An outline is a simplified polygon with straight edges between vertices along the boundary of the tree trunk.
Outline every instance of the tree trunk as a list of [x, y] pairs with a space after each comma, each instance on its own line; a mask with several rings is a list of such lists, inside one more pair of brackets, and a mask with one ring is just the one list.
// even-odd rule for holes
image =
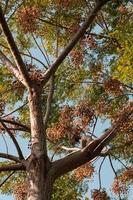
[[50, 162], [47, 155], [46, 140], [46, 130], [44, 130], [43, 116], [42, 112], [41, 101], [41, 88], [37, 86], [34, 85], [30, 91], [29, 92], [29, 107], [30, 111], [31, 127], [31, 154], [27, 161], [27, 173], [28, 183], [29, 185], [27, 199], [30, 200], [49, 200], [51, 196], [52, 186], [53, 181], [52, 180], [48, 174], [48, 173], [50, 166]]
[[53, 176], [47, 175], [45, 178], [43, 174], [45, 173], [44, 170], [44, 160], [42, 157], [42, 163], [38, 163], [38, 161], [34, 163], [34, 161], [30, 166], [29, 164], [29, 168], [27, 172], [28, 177], [28, 181], [29, 185], [28, 190], [27, 200], [50, 200], [51, 198], [52, 193], [52, 189], [54, 181], [52, 177]]

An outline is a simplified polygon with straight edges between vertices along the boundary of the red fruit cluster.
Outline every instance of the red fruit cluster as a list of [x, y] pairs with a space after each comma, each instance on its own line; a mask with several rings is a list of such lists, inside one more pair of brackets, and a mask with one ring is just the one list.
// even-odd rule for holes
[[94, 167], [89, 163], [87, 163], [79, 167], [75, 170], [74, 171], [74, 175], [78, 181], [82, 181], [84, 178], [88, 178], [91, 179], [93, 175], [95, 170], [94, 171]]
[[112, 121], [113, 123], [117, 123], [117, 122], [122, 120], [123, 116], [127, 116], [128, 118], [128, 120], [126, 122], [122, 123], [121, 124], [120, 130], [121, 132], [128, 131], [132, 130], [133, 124], [133, 113], [132, 115], [133, 111], [133, 103], [132, 101], [130, 102], [126, 105], [123, 105], [122, 109], [121, 107], [120, 109], [115, 115], [115, 117], [114, 115]]
[[91, 64], [89, 67], [90, 72], [94, 80], [97, 76], [99, 78], [100, 75], [102, 71], [102, 65], [99, 63], [95, 64]]
[[37, 69], [35, 65], [27, 64], [28, 71], [30, 75], [31, 80], [35, 80], [39, 82], [41, 82], [43, 78], [42, 71], [38, 69]]
[[29, 185], [25, 182], [20, 182], [16, 184], [13, 189], [13, 193], [16, 200], [26, 200], [28, 186]]
[[89, 35], [84, 41], [88, 44], [91, 49], [97, 48], [97, 44], [96, 41], [93, 36]]
[[71, 0], [56, 0], [56, 3], [57, 5], [62, 7], [63, 8], [68, 8]]
[[121, 4], [118, 8], [117, 10], [122, 14], [124, 14], [128, 11], [127, 10], [125, 6]]
[[104, 114], [109, 111], [110, 107], [106, 104], [105, 100], [101, 99], [101, 101], [100, 99], [96, 106], [97, 114]]
[[91, 105], [87, 102], [81, 102], [77, 107], [76, 105], [75, 112], [76, 116], [80, 118], [82, 123], [82, 127], [85, 128], [89, 123], [93, 121], [94, 115], [94, 110]]
[[93, 200], [109, 200], [110, 199], [107, 194], [106, 191], [102, 190], [98, 190], [96, 189], [92, 191], [91, 196]]
[[82, 132], [84, 132], [85, 128], [88, 127], [89, 123], [91, 123], [93, 119], [94, 115], [94, 111], [87, 102], [82, 102], [82, 103], [74, 107], [71, 107], [67, 105], [62, 108], [58, 122], [53, 125], [52, 127], [47, 129], [47, 134], [49, 139], [52, 140], [58, 140], [62, 138], [68, 138], [70, 143], [73, 144], [75, 144], [81, 133]]
[[17, 95], [22, 96], [23, 96], [25, 88], [23, 84], [18, 80], [15, 80], [13, 83], [13, 90]]
[[80, 67], [83, 63], [83, 54], [82, 50], [77, 49], [73, 49], [70, 54], [70, 55], [72, 62], [75, 66], [75, 67], [80, 68]]
[[59, 121], [58, 122], [54, 124], [52, 128], [48, 128], [47, 131], [47, 135], [50, 140], [60, 140], [58, 139], [63, 138], [69, 135], [70, 134], [72, 134], [72, 115], [73, 117], [72, 112], [72, 108], [67, 105], [62, 109], [59, 119]]
[[0, 115], [2, 115], [5, 109], [5, 102], [4, 101], [0, 101]]
[[124, 171], [119, 175], [118, 179], [115, 179], [115, 180], [112, 186], [112, 191], [116, 194], [117, 194], [121, 193], [126, 194], [128, 190], [128, 183], [133, 183], [133, 167], [130, 167], [130, 168]]
[[112, 190], [116, 195], [117, 193], [117, 195], [121, 193], [126, 194], [127, 192], [127, 188], [124, 182], [123, 184], [120, 180], [116, 179], [115, 180], [112, 186]]
[[115, 96], [120, 95], [122, 94], [122, 90], [120, 82], [118, 80], [112, 78], [108, 79], [108, 80], [104, 82], [104, 88], [107, 93], [115, 95]]
[[129, 181], [133, 182], [133, 167], [130, 167], [130, 168], [126, 170], [123, 172], [122, 173], [120, 177], [121, 182], [124, 183]]
[[27, 7], [24, 7], [20, 9], [19, 8], [18, 15], [18, 21], [21, 26], [22, 27], [24, 32], [26, 33], [31, 32], [29, 33], [36, 31], [37, 27], [37, 20], [40, 16], [41, 13], [39, 8], [36, 6], [29, 6], [31, 7], [25, 6]]
[[78, 30], [80, 27], [80, 25], [76, 22], [79, 21], [79, 17], [81, 16], [79, 16], [75, 23], [70, 25], [68, 30], [68, 34], [70, 37], [74, 35]]

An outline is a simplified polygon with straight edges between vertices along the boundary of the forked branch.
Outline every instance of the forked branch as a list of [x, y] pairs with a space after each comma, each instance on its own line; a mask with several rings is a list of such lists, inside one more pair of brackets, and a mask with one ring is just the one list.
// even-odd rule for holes
[[46, 72], [44, 75], [44, 78], [43, 83], [45, 84], [49, 79], [52, 73], [54, 73], [57, 69], [59, 65], [63, 62], [66, 57], [78, 42], [81, 37], [83, 36], [87, 29], [94, 20], [98, 12], [109, 0], [99, 0], [101, 1], [97, 1], [97, 3], [95, 7], [92, 11], [91, 13], [81, 27], [70, 41], [68, 44], [57, 59]]

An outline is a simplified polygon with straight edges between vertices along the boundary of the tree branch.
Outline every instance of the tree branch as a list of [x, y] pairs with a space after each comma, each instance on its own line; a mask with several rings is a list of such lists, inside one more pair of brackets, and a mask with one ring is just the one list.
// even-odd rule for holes
[[59, 148], [60, 148], [67, 151], [73, 151], [71, 152], [82, 150], [80, 148], [74, 147], [73, 148], [64, 146], [59, 146]]
[[3, 183], [7, 183], [6, 182], [15, 172], [14, 170], [12, 173], [8, 175], [2, 183], [0, 183], [0, 187], [1, 187], [5, 184]]
[[[41, 48], [33, 34], [32, 33], [32, 37], [36, 45], [40, 51], [44, 58], [48, 66], [50, 66], [49, 61], [48, 61], [46, 56], [42, 49]], [[46, 68], [48, 68], [47, 65]]]
[[44, 119], [44, 130], [46, 130], [49, 117], [51, 110], [52, 99], [54, 91], [54, 75], [52, 75], [50, 81], [50, 87], [48, 96], [47, 100], [47, 104], [46, 111]]
[[101, 8], [102, 6], [106, 4], [109, 0], [101, 0], [100, 2], [99, 0], [92, 12], [88, 17], [81, 27], [68, 44], [57, 59], [46, 72], [44, 75], [43, 85], [44, 84], [49, 80], [49, 79], [52, 73], [54, 73], [57, 69], [58, 67], [63, 61], [70, 52], [72, 50], [79, 40], [84, 34], [86, 30], [93, 21], [95, 18], [98, 12]]
[[[31, 53], [29, 53], [29, 51], [28, 52], [29, 54], [22, 52], [21, 51], [19, 52], [22, 55], [27, 57], [30, 57], [32, 59], [38, 62], [39, 63], [44, 67], [47, 68], [44, 63], [40, 60], [39, 59], [31, 55]], [[7, 46], [1, 43], [0, 43], [0, 46], [2, 46], [4, 48], [10, 50], [10, 48], [8, 47]], [[29, 55], [30, 54], [30, 55]]]
[[23, 128], [23, 130], [28, 131], [30, 131], [30, 128], [25, 125], [20, 123], [16, 121], [5, 119], [0, 118], [0, 121], [4, 121], [2, 122], [10, 124]]
[[65, 26], [64, 26], [60, 24], [55, 23], [57, 22], [52, 22], [45, 19], [40, 18], [39, 20], [47, 24], [60, 28], [67, 30], [70, 28]]
[[[52, 175], [53, 173], [54, 178], [56, 178], [78, 167], [85, 163], [90, 161], [96, 157], [99, 156], [103, 148], [116, 136], [119, 131], [120, 126], [125, 122], [128, 121], [129, 117], [132, 113], [132, 109], [130, 112], [128, 111], [129, 107], [127, 105], [127, 108], [126, 106], [122, 115], [116, 124], [115, 124], [100, 137], [101, 138], [96, 139], [89, 143], [86, 147], [81, 150], [75, 152], [65, 157], [53, 162], [53, 163], [51, 170]], [[128, 112], [126, 114], [126, 107]]]
[[[109, 161], [112, 169], [115, 175], [117, 181], [118, 181], [118, 177], [117, 172], [116, 172], [114, 167], [110, 156], [109, 157]], [[120, 191], [118, 189], [119, 200], [122, 200], [121, 197]]]
[[100, 191], [102, 187], [101, 176], [101, 169], [106, 157], [104, 157], [99, 167], [98, 173], [99, 179], [99, 189]]
[[14, 74], [17, 79], [20, 80], [25, 86], [25, 82], [19, 71], [16, 67], [4, 54], [0, 49], [0, 59], [3, 63], [5, 66], [6, 64], [6, 66], [10, 72]]
[[15, 156], [8, 154], [4, 153], [0, 153], [0, 157], [3, 158], [7, 159], [17, 162], [21, 163], [19, 162], [21, 162], [19, 158]]
[[2, 122], [0, 118], [0, 121], [2, 125], [7, 132], [11, 138], [15, 146], [18, 153], [19, 157], [21, 160], [24, 159], [22, 152], [18, 143], [16, 139], [12, 133], [7, 127], [4, 123], [3, 120]]
[[0, 172], [7, 171], [13, 171], [22, 170], [26, 170], [26, 169], [25, 165], [21, 163], [22, 164], [12, 164], [0, 166]]
[[25, 103], [21, 106], [20, 106], [14, 110], [9, 113], [8, 113], [1, 117], [4, 118], [18, 111], [28, 104], [28, 102], [27, 102]]
[[17, 67], [22, 78], [21, 79], [23, 78], [25, 82], [25, 84], [27, 87], [31, 87], [30, 86], [31, 81], [25, 67], [25, 65], [22, 59], [17, 46], [10, 31], [6, 21], [1, 7], [0, 8], [0, 21], [2, 29], [5, 35], [9, 46], [12, 54], [16, 63]]

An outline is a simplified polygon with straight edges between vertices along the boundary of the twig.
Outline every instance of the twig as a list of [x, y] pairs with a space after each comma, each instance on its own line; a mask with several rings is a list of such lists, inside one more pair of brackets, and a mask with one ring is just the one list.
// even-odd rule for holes
[[57, 25], [59, 29], [60, 28], [68, 30], [69, 28], [60, 24], [59, 24], [52, 22], [49, 21], [41, 18], [39, 20], [43, 22], [56, 27]]
[[1, 188], [4, 184], [5, 182], [6, 184], [6, 181], [16, 172], [14, 171], [11, 173], [10, 173], [0, 185]]
[[[38, 62], [43, 66], [46, 68], [47, 68], [44, 63], [40, 60], [33, 56], [32, 55], [28, 49], [28, 53], [31, 55], [29, 55], [25, 53], [20, 51], [20, 54], [31, 58], [32, 59]], [[9, 50], [10, 48], [1, 43], [0, 42], [0, 46], [4, 47], [4, 48]]]
[[48, 61], [46, 56], [40, 47], [36, 39], [32, 33], [32, 35], [33, 39], [38, 48], [44, 57], [48, 66], [50, 66], [49, 61]]
[[53, 161], [54, 157], [56, 154], [56, 153], [60, 151], [61, 150], [57, 148], [54, 152], [52, 156], [51, 157], [51, 163]]
[[25, 56], [29, 57], [34, 60], [41, 64], [41, 65], [47, 69], [46, 65], [41, 61], [35, 57], [31, 55], [31, 53], [29, 51], [30, 55], [26, 54], [27, 53], [20, 52], [20, 54]]
[[114, 158], [120, 162], [126, 169], [129, 169], [120, 159], [111, 153], [110, 156], [114, 157]]
[[104, 157], [99, 167], [99, 172], [98, 170], [99, 178], [99, 191], [102, 187], [101, 178], [101, 169], [106, 157]]
[[0, 121], [2, 125], [7, 132], [11, 138], [15, 146], [18, 153], [19, 157], [21, 160], [24, 159], [22, 152], [18, 143], [16, 139], [12, 133], [7, 127], [1, 119], [0, 120]]
[[18, 9], [19, 8], [22, 6], [25, 0], [23, 0], [18, 6], [11, 14], [8, 18], [7, 21], [8, 23], [9, 21], [16, 12]]
[[[110, 156], [109, 157], [109, 161], [112, 169], [114, 173], [117, 180], [118, 180], [118, 176], [115, 170]], [[119, 194], [119, 199], [122, 200], [121, 197], [120, 192], [118, 190]]]
[[104, 24], [107, 31], [109, 31], [107, 24], [105, 20], [102, 12], [101, 11], [101, 16]]
[[[42, 37], [41, 39], [41, 43], [45, 52], [47, 59], [49, 63], [49, 65], [51, 65], [50, 62], [50, 60], [46, 49], [43, 42]], [[46, 66], [45, 65], [45, 67], [46, 67]]]
[[91, 137], [94, 136], [94, 132], [97, 124], [98, 118], [97, 116], [93, 127], [93, 129], [91, 135]]
[[26, 105], [29, 103], [27, 102], [21, 106], [17, 108], [11, 112], [1, 117], [4, 118], [16, 112], [21, 109]]

